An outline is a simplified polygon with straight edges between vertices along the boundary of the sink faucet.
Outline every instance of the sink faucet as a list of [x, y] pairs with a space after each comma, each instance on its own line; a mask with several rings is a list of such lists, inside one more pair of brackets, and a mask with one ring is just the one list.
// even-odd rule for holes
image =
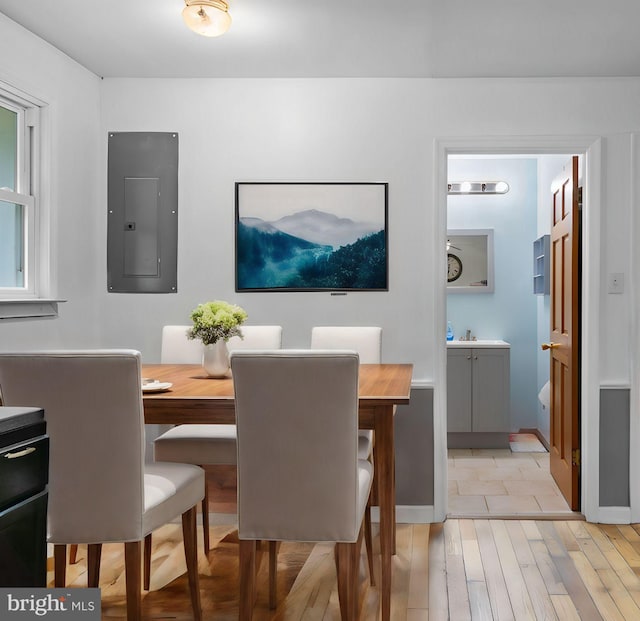
[[470, 341], [471, 339], [471, 330], [467, 328], [465, 338], [466, 341]]

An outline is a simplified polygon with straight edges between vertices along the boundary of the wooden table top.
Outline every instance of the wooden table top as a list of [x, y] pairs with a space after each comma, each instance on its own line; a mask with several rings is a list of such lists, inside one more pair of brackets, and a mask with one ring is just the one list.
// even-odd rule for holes
[[[149, 423], [198, 423], [207, 422], [218, 423], [233, 422], [234, 398], [233, 383], [231, 378], [208, 378], [201, 365], [165, 364], [163, 365], [143, 365], [142, 374], [144, 378], [152, 378], [160, 382], [172, 382], [172, 388], [165, 392], [143, 393], [145, 421]], [[381, 407], [409, 403], [413, 364], [364, 364], [360, 366], [359, 385], [359, 403], [361, 413]]]
[[[174, 385], [167, 392], [144, 393], [144, 400], [198, 399], [233, 400], [234, 395], [232, 378], [208, 378], [201, 365], [169, 364], [159, 365], [143, 365], [143, 377], [152, 378], [160, 382], [170, 382]], [[359, 399], [370, 402], [377, 404], [397, 404], [409, 402], [413, 364], [361, 364], [360, 368], [359, 381]]]

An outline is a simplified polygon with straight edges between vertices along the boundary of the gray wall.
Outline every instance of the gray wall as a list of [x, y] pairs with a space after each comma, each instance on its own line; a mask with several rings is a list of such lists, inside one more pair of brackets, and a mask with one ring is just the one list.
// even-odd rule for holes
[[629, 507], [630, 499], [629, 457], [630, 453], [629, 431], [630, 417], [630, 394], [628, 388], [606, 388], [601, 390], [600, 397], [600, 505], [604, 507]]
[[395, 421], [396, 461], [396, 501], [398, 505], [416, 506], [432, 506], [434, 497], [433, 430], [433, 389], [429, 387], [412, 387], [410, 404], [397, 406]]

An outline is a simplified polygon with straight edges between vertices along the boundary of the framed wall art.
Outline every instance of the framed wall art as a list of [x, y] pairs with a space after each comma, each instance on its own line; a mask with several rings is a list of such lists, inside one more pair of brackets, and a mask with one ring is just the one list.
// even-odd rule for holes
[[317, 183], [237, 182], [235, 196], [236, 206], [236, 291], [388, 291], [388, 183]]

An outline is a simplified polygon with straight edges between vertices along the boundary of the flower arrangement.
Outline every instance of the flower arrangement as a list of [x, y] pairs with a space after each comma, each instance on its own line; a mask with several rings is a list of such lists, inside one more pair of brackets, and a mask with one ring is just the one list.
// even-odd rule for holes
[[242, 336], [239, 326], [248, 318], [246, 311], [239, 306], [216, 300], [200, 304], [192, 311], [191, 316], [194, 325], [187, 333], [188, 339], [200, 339], [204, 345], [214, 344], [221, 339], [225, 341], [234, 336]]

